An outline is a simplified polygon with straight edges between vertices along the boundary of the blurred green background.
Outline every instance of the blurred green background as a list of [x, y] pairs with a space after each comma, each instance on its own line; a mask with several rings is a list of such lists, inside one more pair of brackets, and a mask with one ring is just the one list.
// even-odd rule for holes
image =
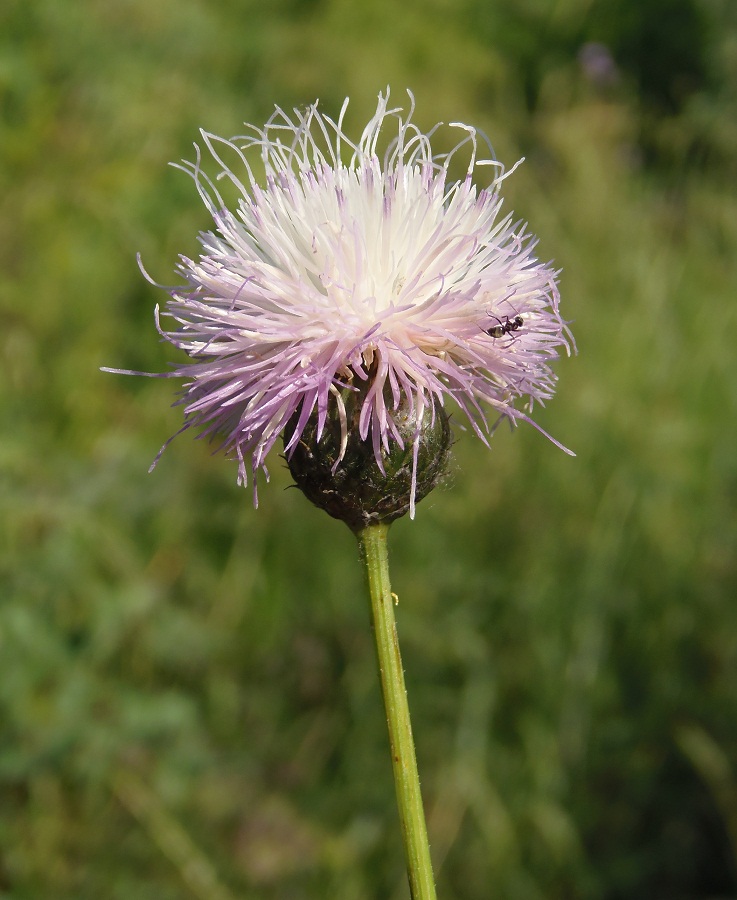
[[579, 455], [568, 459], [530, 427], [498, 431], [490, 451], [458, 430], [452, 478], [392, 531], [393, 582], [441, 900], [724, 898], [737, 896], [737, 191], [737, 6], [730, 0], [436, 0], [398, 4], [382, 0], [155, 0], [4, 0], [0, 9], [0, 461], [0, 897], [16, 900], [236, 900], [401, 900], [408, 897], [362, 576], [352, 535], [293, 492], [278, 456], [258, 510], [235, 484], [236, 468], [187, 435], [173, 443], [152, 475], [145, 472], [162, 443], [181, 423], [170, 382], [100, 374], [101, 364], [162, 372], [176, 352], [158, 342], [151, 311], [165, 297], [141, 278], [135, 253], [159, 282], [172, 283], [177, 253], [197, 253], [196, 232], [210, 225], [190, 180], [166, 162], [192, 156], [199, 126], [226, 136], [315, 97], [334, 116], [350, 94], [349, 128], [360, 129], [388, 83], [399, 103], [412, 88], [421, 126], [461, 119], [485, 129], [503, 163], [528, 160], [506, 183], [506, 201], [540, 236], [539, 255], [562, 267], [563, 313], [573, 324], [581, 355], [558, 363], [559, 393], [537, 420]]

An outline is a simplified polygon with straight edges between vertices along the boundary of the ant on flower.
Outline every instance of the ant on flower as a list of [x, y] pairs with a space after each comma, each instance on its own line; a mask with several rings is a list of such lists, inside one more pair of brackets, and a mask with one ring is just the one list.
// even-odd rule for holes
[[485, 333], [491, 337], [496, 339], [501, 338], [507, 334], [514, 332], [521, 328], [524, 323], [522, 316], [516, 315], [510, 319], [510, 317], [505, 315], [503, 321], [495, 316], [491, 317], [496, 319], [498, 324], [487, 329], [485, 329]]

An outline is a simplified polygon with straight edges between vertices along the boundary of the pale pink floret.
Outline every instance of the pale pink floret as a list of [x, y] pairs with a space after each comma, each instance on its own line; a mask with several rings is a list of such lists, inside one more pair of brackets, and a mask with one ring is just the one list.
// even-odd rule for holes
[[[278, 108], [265, 127], [228, 141], [202, 131], [205, 146], [240, 195], [235, 213], [227, 208], [213, 181], [202, 170], [199, 148], [195, 163], [184, 163], [213, 218], [217, 230], [199, 235], [203, 250], [197, 261], [181, 256], [178, 271], [187, 283], [172, 289], [163, 314], [176, 322], [174, 330], [159, 329], [163, 336], [192, 359], [166, 376], [188, 379], [177, 402], [184, 406], [184, 430], [196, 425], [239, 460], [239, 483], [246, 483], [248, 467], [256, 474], [292, 416], [299, 410], [297, 429], [287, 436], [286, 453], [295, 444], [309, 416], [317, 410], [320, 431], [336, 389], [373, 378], [360, 418], [361, 437], [372, 441], [376, 458], [398, 437], [393, 416], [403, 396], [409, 399], [420, 423], [424, 409], [452, 398], [484, 442], [492, 430], [487, 417], [526, 420], [534, 402], [552, 396], [556, 379], [549, 366], [561, 346], [570, 352], [569, 334], [558, 312], [557, 272], [534, 256], [536, 240], [510, 215], [501, 218], [500, 184], [506, 176], [500, 162], [478, 158], [475, 129], [454, 122], [464, 137], [451, 154], [433, 155], [429, 137], [412, 124], [413, 100], [407, 117], [388, 107], [388, 90], [357, 144], [342, 131], [347, 100], [336, 122], [319, 112], [316, 104], [290, 116]], [[448, 183], [448, 166], [461, 150], [469, 155], [464, 179]], [[491, 184], [479, 191], [472, 179], [480, 166], [491, 166]], [[260, 185], [251, 167], [253, 148], [259, 148], [265, 175]], [[489, 332], [520, 315], [524, 325], [494, 338]], [[376, 149], [380, 136], [389, 146], [380, 156]]]

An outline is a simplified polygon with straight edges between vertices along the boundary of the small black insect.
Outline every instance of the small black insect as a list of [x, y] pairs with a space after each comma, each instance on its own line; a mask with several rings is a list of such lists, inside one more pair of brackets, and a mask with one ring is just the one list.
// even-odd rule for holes
[[524, 321], [521, 315], [516, 315], [510, 319], [508, 316], [504, 316], [505, 321], [503, 322], [495, 316], [492, 318], [497, 318], [498, 324], [484, 331], [492, 338], [500, 338], [523, 327]]

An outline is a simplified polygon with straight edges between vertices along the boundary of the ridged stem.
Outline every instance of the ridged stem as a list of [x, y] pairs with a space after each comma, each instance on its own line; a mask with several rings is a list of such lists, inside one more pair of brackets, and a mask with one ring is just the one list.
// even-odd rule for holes
[[389, 524], [373, 524], [356, 532], [367, 574], [382, 691], [387, 719], [396, 792], [412, 900], [435, 900], [436, 894], [409, 711], [394, 614], [394, 602], [389, 579], [387, 542]]

